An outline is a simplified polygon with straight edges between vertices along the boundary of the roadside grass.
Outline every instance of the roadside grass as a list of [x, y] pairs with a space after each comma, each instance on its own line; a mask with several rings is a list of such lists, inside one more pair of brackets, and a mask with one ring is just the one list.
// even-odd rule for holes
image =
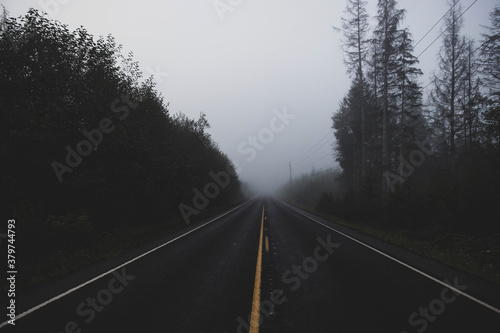
[[434, 231], [426, 231], [417, 233], [413, 231], [403, 229], [389, 228], [378, 225], [372, 225], [353, 223], [339, 218], [335, 216], [325, 214], [300, 204], [289, 202], [290, 204], [330, 221], [360, 232], [388, 243], [390, 243], [413, 252], [438, 261], [455, 268], [481, 277], [495, 283], [500, 284], [500, 234], [492, 235], [485, 237], [477, 237], [463, 234], [438, 232]]
[[[94, 233], [99, 234], [92, 243], [80, 242], [77, 237], [75, 242], [71, 248], [65, 248], [61, 247], [53, 249], [44, 249], [38, 251], [27, 260], [23, 260], [24, 262], [21, 269], [23, 273], [19, 280], [19, 287], [28, 287], [56, 277], [62, 276], [76, 271], [81, 268], [104, 260], [113, 258], [123, 253], [127, 250], [139, 245], [147, 241], [162, 237], [175, 230], [168, 225], [157, 224], [152, 226], [140, 227], [128, 227], [116, 228], [111, 231], [95, 230]], [[59, 237], [56, 233], [55, 238], [66, 237], [62, 233]]]
[[[36, 242], [30, 243], [30, 249], [18, 253], [18, 270], [23, 273], [18, 275], [17, 287], [22, 288], [32, 287], [43, 282], [72, 273], [86, 266], [116, 257], [133, 248], [161, 238], [187, 227], [185, 222], [179, 217], [169, 219], [168, 223], [164, 221], [149, 225], [118, 227], [111, 230], [102, 230], [95, 227], [87, 230], [51, 228], [49, 237], [36, 238]], [[192, 220], [190, 227], [230, 209], [242, 203], [238, 203], [208, 209]], [[6, 283], [1, 283], [4, 291], [8, 289]]]

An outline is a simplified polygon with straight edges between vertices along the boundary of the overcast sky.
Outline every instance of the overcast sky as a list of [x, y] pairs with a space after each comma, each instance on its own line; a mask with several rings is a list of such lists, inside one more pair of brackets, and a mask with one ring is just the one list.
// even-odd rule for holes
[[[158, 90], [170, 104], [170, 113], [181, 111], [192, 118], [198, 118], [200, 112], [205, 113], [211, 125], [210, 134], [232, 161], [239, 165], [241, 179], [259, 190], [269, 190], [289, 180], [289, 161], [294, 177], [314, 169], [319, 171], [336, 165], [332, 156], [333, 135], [331, 117], [351, 84], [345, 72], [340, 44], [341, 35], [333, 31], [332, 26], [341, 27], [340, 19], [345, 7], [345, 0], [162, 0], [33, 0], [0, 0], [12, 16], [24, 15], [30, 6], [45, 11], [50, 17], [68, 25], [73, 30], [82, 25], [95, 36], [112, 34], [118, 43], [123, 45], [124, 54], [132, 50], [145, 76], [154, 75]], [[399, 0], [399, 6], [407, 10], [404, 26], [409, 26], [415, 41], [419, 41], [425, 34], [448, 10], [447, 0]], [[489, 24], [489, 14], [500, 0], [461, 0], [462, 11], [477, 1], [465, 14], [465, 33], [476, 39], [483, 30], [479, 24]], [[426, 85], [436, 65], [436, 56], [441, 44], [440, 39], [422, 55], [420, 66], [424, 73], [421, 82]], [[441, 23], [416, 47], [415, 55], [420, 54], [441, 33]], [[370, 15], [375, 14], [377, 0], [368, 0]]]

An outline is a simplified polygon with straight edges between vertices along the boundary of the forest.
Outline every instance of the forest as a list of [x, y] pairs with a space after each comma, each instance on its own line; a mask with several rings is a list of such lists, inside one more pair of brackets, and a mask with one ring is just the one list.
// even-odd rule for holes
[[[201, 113], [199, 119], [190, 119], [181, 113], [169, 114], [168, 105], [157, 91], [152, 77], [144, 78], [132, 54], [124, 55], [112, 36], [94, 38], [83, 26], [73, 31], [32, 8], [24, 17], [12, 18], [4, 8], [1, 24], [0, 45], [0, 83], [1, 87], [0, 116], [1, 203], [1, 216], [17, 220], [27, 258], [41, 252], [84, 247], [102, 241], [101, 235], [129, 228], [143, 228], [160, 223], [171, 229], [181, 227], [218, 207], [230, 205], [241, 199], [240, 183], [234, 166], [208, 134], [209, 123], [205, 114]], [[197, 190], [213, 182], [213, 176], [223, 174], [223, 187], [199, 209], [191, 207]], [[190, 219], [182, 219], [183, 212]]]
[[[404, 25], [405, 10], [400, 8], [396, 0], [379, 0], [373, 27], [366, 9], [366, 1], [348, 0], [341, 30], [346, 69], [352, 79], [351, 87], [332, 116], [333, 128], [336, 140], [333, 154], [341, 169], [334, 186], [315, 199], [319, 210], [357, 222], [373, 223], [417, 230], [428, 229], [484, 235], [500, 232], [500, 191], [500, 50], [500, 7], [491, 12], [489, 25], [485, 26], [482, 40], [476, 41], [461, 34], [464, 26], [463, 9], [458, 0], [451, 0], [442, 25], [441, 47], [434, 73], [429, 86], [430, 93], [424, 96], [424, 89], [419, 80], [423, 74], [418, 66], [419, 61], [413, 50], [414, 43], [411, 32]], [[304, 185], [295, 189], [297, 198], [303, 197]]]
[[489, 16], [491, 22], [483, 22], [482, 40], [473, 40], [463, 34], [465, 11], [457, 0], [451, 0], [441, 28], [440, 51], [436, 62], [437, 66], [427, 87], [421, 85], [422, 72], [413, 48], [415, 43], [410, 30], [404, 27], [405, 10], [394, 0], [378, 0], [377, 15], [371, 19], [366, 10], [367, 1], [347, 0], [346, 10], [342, 18], [341, 41], [346, 69], [352, 84], [331, 118], [335, 139], [332, 155], [340, 167], [303, 175], [282, 188], [282, 196], [291, 202], [379, 238], [495, 281], [500, 282], [500, 85], [500, 7], [496, 6]]

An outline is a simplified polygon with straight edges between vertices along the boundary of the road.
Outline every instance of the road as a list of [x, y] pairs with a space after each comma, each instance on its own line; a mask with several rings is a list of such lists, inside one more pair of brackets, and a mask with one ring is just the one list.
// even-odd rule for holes
[[292, 207], [274, 198], [255, 198], [220, 217], [189, 228], [131, 251], [117, 258], [85, 268], [78, 272], [23, 292], [18, 299], [18, 318], [15, 326], [5, 325], [0, 331], [61, 333], [103, 332], [270, 332], [498, 332], [500, 327], [500, 287], [496, 285], [327, 221]]

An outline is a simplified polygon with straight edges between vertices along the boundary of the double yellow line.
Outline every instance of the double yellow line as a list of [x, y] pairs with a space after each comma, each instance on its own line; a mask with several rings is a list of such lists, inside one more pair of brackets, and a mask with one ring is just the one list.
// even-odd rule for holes
[[[261, 225], [259, 245], [255, 278], [253, 299], [249, 333], [259, 333], [260, 313], [260, 304], [261, 288], [262, 256], [263, 234], [264, 225], [265, 209], [263, 205], [262, 212]], [[268, 242], [266, 236], [266, 248], [268, 248]]]

